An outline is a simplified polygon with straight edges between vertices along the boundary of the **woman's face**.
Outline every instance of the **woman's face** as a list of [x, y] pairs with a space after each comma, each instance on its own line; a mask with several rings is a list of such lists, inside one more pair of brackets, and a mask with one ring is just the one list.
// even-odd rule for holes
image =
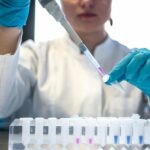
[[113, 0], [61, 0], [63, 9], [66, 16], [66, 17], [73, 27], [77, 32], [92, 32], [96, 31], [97, 32], [104, 28], [104, 25], [106, 21], [110, 18], [111, 6], [111, 1]]

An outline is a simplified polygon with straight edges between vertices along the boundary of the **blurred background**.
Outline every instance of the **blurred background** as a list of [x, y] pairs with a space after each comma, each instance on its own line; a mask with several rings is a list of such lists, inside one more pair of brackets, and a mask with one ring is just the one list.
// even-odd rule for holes
[[[112, 26], [108, 23], [106, 26], [108, 32], [111, 36], [114, 39], [126, 45], [130, 48], [141, 47], [145, 47], [150, 48], [150, 0], [112, 0], [112, 12], [113, 26]], [[52, 39], [59, 36], [63, 34], [64, 30], [60, 25], [59, 23], [55, 22], [55, 20], [42, 8], [38, 2], [37, 0], [35, 6], [35, 41], [43, 41], [48, 39]]]

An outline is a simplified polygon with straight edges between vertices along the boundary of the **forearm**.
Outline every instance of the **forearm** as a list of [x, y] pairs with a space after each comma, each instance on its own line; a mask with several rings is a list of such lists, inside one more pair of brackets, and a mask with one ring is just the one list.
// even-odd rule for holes
[[9, 53], [10, 54], [14, 54], [17, 48], [17, 45], [21, 30], [20, 30], [17, 28], [12, 28], [0, 27], [0, 55], [4, 55]]
[[[17, 110], [21, 107], [25, 100], [27, 100], [29, 96], [30, 98], [31, 87], [33, 87], [36, 81], [35, 82], [35, 77], [32, 70], [26, 68], [25, 66], [29, 65], [28, 64], [28, 63], [32, 65], [34, 64], [31, 62], [29, 63], [30, 59], [27, 59], [26, 62], [18, 63], [20, 49], [20, 47], [22, 52], [25, 52], [23, 55], [22, 53], [22, 57], [26, 56], [26, 52], [27, 51], [29, 51], [29, 54], [27, 54], [28, 57], [31, 53], [32, 49], [31, 50], [26, 47], [34, 47], [31, 45], [26, 44], [28, 45], [25, 47], [16, 46], [18, 47], [15, 54], [13, 55], [0, 55], [0, 73], [1, 71], [0, 78], [0, 118], [6, 118], [10, 116]], [[18, 45], [20, 45], [21, 40], [21, 36], [20, 39], [18, 41]]]

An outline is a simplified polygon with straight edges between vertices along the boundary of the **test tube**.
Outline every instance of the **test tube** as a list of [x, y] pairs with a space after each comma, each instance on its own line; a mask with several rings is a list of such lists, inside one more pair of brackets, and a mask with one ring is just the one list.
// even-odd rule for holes
[[49, 150], [50, 149], [49, 138], [49, 124], [48, 119], [44, 119], [43, 122], [44, 120], [43, 129], [43, 142], [41, 146], [43, 149], [44, 150]]
[[36, 118], [35, 121], [35, 130], [36, 144], [36, 150], [41, 150], [41, 147], [43, 143], [43, 133], [44, 119], [42, 118]]
[[56, 131], [57, 119], [55, 118], [48, 118], [48, 125], [49, 131], [48, 135], [49, 141], [49, 145], [50, 149], [54, 149], [54, 147], [55, 147], [57, 143], [56, 136]]
[[86, 146], [87, 144], [87, 150], [89, 150], [94, 149], [91, 147], [94, 147], [95, 141], [95, 137], [94, 139], [95, 135], [95, 131], [96, 119], [89, 117], [84, 117], [85, 123], [86, 123], [85, 127], [86, 133], [85, 131], [86, 144], [87, 142]]
[[61, 129], [61, 140], [62, 150], [67, 150], [67, 148], [66, 148], [70, 141], [69, 140], [69, 119], [67, 118], [62, 118], [60, 119]]
[[120, 138], [119, 140], [120, 134], [120, 123], [118, 119], [116, 118], [112, 118], [108, 123], [108, 132], [109, 130], [108, 135], [107, 144], [110, 145], [108, 144], [115, 146], [118, 144], [119, 144], [119, 142]]
[[29, 146], [28, 148], [29, 144], [31, 144], [30, 137], [30, 129], [31, 121], [33, 121], [33, 118], [21, 118], [20, 120], [22, 123], [22, 142], [25, 147], [25, 150], [29, 150]]
[[150, 119], [146, 120], [144, 128], [144, 140], [142, 148], [142, 150], [150, 150]]
[[73, 124], [74, 132], [73, 137], [74, 145], [73, 149], [75, 150], [79, 150], [79, 148], [81, 144], [82, 140], [81, 142], [82, 132], [82, 124], [81, 126], [82, 119], [77, 117], [78, 118], [71, 118], [70, 122], [71, 120], [72, 123], [70, 124]]
[[122, 148], [127, 149], [128, 149], [130, 144], [131, 144], [132, 140], [132, 119], [130, 118], [119, 118], [120, 126], [120, 137], [119, 144], [117, 148], [119, 150], [124, 149]]
[[22, 137], [23, 132], [22, 129], [23, 131], [22, 127], [23, 129], [22, 125], [22, 121], [19, 119], [15, 119], [11, 124], [9, 128], [9, 150], [13, 150], [18, 148], [22, 149], [26, 149], [27, 144], [28, 144], [27, 140], [25, 140], [26, 142], [24, 143], [24, 139]]
[[97, 130], [96, 143], [99, 147], [98, 150], [104, 149], [105, 144], [106, 146], [107, 139], [107, 135], [108, 123], [108, 119], [106, 118], [98, 117], [97, 119], [96, 117], [97, 122], [96, 127], [97, 125]]
[[133, 119], [133, 124], [132, 129], [133, 127], [132, 143], [130, 147], [132, 149], [136, 148], [140, 149], [142, 147], [144, 140], [144, 128], [145, 120], [143, 119]]

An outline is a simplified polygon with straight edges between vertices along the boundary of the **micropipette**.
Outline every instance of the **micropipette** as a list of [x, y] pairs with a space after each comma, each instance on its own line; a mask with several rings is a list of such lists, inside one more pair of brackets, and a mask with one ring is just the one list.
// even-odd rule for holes
[[[55, 20], [61, 23], [61, 24], [66, 30], [71, 38], [74, 42], [79, 48], [80, 50], [87, 58], [96, 68], [102, 77], [104, 82], [105, 82], [109, 79], [109, 75], [108, 75], [104, 72], [102, 67], [101, 67], [97, 61], [90, 52], [86, 46], [82, 41], [78, 35], [74, 30], [70, 24], [65, 17], [65, 15], [64, 14], [55, 0], [39, 0], [40, 4], [47, 10], [49, 14], [53, 16]], [[121, 85], [117, 82], [114, 83], [116, 84], [114, 84], [116, 88], [120, 90], [122, 92], [124, 92], [124, 90]]]

